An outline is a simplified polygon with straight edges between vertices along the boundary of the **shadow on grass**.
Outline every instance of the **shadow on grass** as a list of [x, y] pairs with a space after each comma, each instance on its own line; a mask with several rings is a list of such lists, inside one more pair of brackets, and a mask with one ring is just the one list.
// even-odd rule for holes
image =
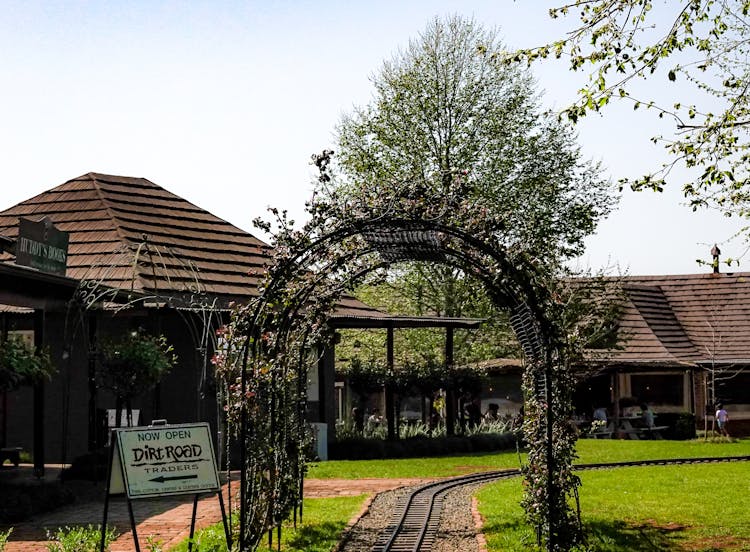
[[586, 523], [585, 527], [588, 549], [594, 552], [652, 552], [674, 550], [676, 545], [684, 538], [683, 532], [686, 528], [682, 526], [661, 526], [649, 524], [634, 525], [628, 524], [620, 520], [613, 521], [598, 521]]
[[299, 527], [289, 539], [286, 544], [286, 550], [293, 551], [316, 552], [328, 552], [338, 540], [346, 524], [344, 523], [324, 522], [305, 526]]
[[[686, 528], [682, 526], [661, 526], [648, 524], [632, 525], [620, 520], [612, 521], [593, 521], [585, 523], [586, 542], [579, 550], [590, 552], [657, 552], [675, 550], [680, 542], [685, 538], [683, 532]], [[535, 549], [536, 540], [532, 529], [525, 523], [519, 521], [507, 523], [486, 523], [482, 531], [490, 542], [505, 543], [499, 548], [493, 545], [490, 549], [499, 550], [515, 546], [514, 550], [528, 550]]]

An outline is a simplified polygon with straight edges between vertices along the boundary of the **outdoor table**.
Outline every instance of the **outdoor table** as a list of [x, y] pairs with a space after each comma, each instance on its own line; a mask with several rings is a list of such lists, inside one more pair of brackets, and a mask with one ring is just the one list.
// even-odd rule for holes
[[614, 431], [614, 426], [613, 422], [609, 422], [606, 427], [604, 427], [595, 431], [590, 431], [586, 434], [588, 437], [597, 439], [602, 438], [611, 438]]
[[[661, 431], [666, 430], [669, 426], [655, 426], [647, 427], [643, 424], [643, 420], [642, 416], [627, 416], [619, 418], [619, 431], [626, 434], [629, 439], [638, 440], [643, 437], [645, 438], [662, 439]], [[657, 417], [654, 414], [654, 419]]]
[[642, 427], [639, 427], [639, 422], [643, 422], [641, 416], [621, 416], [618, 420], [617, 433], [624, 434], [630, 439], [639, 440]]

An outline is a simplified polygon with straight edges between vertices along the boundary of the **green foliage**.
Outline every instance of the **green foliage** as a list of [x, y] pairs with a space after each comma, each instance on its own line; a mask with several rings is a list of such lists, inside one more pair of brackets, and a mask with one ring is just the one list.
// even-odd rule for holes
[[350, 364], [339, 371], [342, 375], [346, 376], [349, 385], [354, 392], [362, 396], [382, 390], [388, 380], [387, 368], [384, 363], [372, 362], [363, 362], [358, 359], [353, 359]]
[[629, 336], [617, 331], [626, 297], [622, 287], [622, 278], [598, 274], [584, 277], [561, 279], [558, 283], [556, 292], [563, 306], [561, 310], [563, 318], [562, 323], [565, 329], [571, 352], [579, 359], [581, 354], [586, 351], [589, 357], [596, 355], [596, 351], [617, 349]]
[[[565, 358], [560, 363], [535, 361], [523, 372], [524, 407], [523, 434], [529, 449], [528, 462], [521, 467], [526, 481], [522, 503], [528, 521], [537, 529], [537, 545], [545, 544], [548, 550], [560, 551], [569, 550], [584, 540], [571, 503], [581, 480], [572, 472], [571, 467], [576, 457], [575, 446], [577, 431], [572, 421], [573, 413], [571, 393], [574, 386], [574, 374]], [[557, 529], [556, 534], [544, 533], [542, 528], [549, 519]], [[550, 394], [545, 384], [550, 380], [554, 382]]]
[[[329, 552], [339, 540], [347, 523], [361, 508], [366, 497], [363, 495], [334, 498], [322, 498], [304, 499], [304, 516], [302, 522], [298, 521], [295, 528], [292, 520], [285, 520], [282, 529], [281, 550], [285, 552]], [[196, 552], [227, 552], [226, 539], [222, 522], [197, 531], [194, 538], [192, 550]], [[187, 552], [188, 541], [186, 540], [170, 551], [173, 552]], [[261, 545], [259, 550], [263, 552], [277, 551], [277, 545], [275, 541], [272, 549]], [[235, 522], [235, 543], [238, 517], [236, 513], [231, 517]], [[274, 540], [277, 535], [274, 530]]]
[[[750, 75], [747, 59], [750, 49], [750, 24], [747, 16], [750, 6], [748, 0], [679, 0], [658, 4], [650, 0], [575, 0], [549, 11], [553, 18], [573, 17], [579, 20], [560, 39], [539, 47], [518, 51], [505, 58], [507, 63], [530, 62], [549, 57], [569, 58], [571, 71], [588, 71], [589, 79], [580, 92], [577, 102], [566, 109], [565, 114], [573, 122], [591, 112], [598, 112], [615, 100], [628, 102], [636, 109], [643, 107], [656, 117], [670, 121], [675, 131], [670, 135], [652, 137], [653, 142], [664, 146], [670, 160], [660, 167], [634, 180], [624, 179], [619, 182], [635, 189], [648, 188], [661, 192], [676, 165], [682, 165], [692, 170], [690, 180], [683, 182], [683, 192], [693, 208], [714, 207], [729, 215], [750, 216], [747, 163], [749, 158], [750, 96], [747, 92]], [[662, 106], [651, 98], [633, 95], [633, 84], [647, 78], [671, 99]]]
[[50, 377], [55, 372], [48, 350], [38, 350], [28, 347], [21, 337], [14, 335], [9, 335], [7, 339], [0, 343], [0, 392], [13, 390], [26, 385], [32, 385]]
[[[584, 550], [588, 552], [636, 552], [647, 550], [741, 550], [750, 540], [749, 494], [737, 488], [736, 482], [745, 480], [747, 468], [742, 463], [701, 465], [625, 468], [580, 473], [583, 483], [580, 492], [584, 524], [588, 537]], [[483, 530], [490, 551], [525, 551], [534, 549], [533, 528], [525, 524], [523, 518], [513, 506], [522, 495], [521, 481], [508, 481], [489, 485], [478, 491], [479, 509], [485, 520]]]
[[339, 373], [347, 377], [348, 382], [354, 392], [362, 396], [382, 390], [384, 386], [389, 385], [397, 392], [403, 396], [416, 395], [429, 395], [441, 389], [449, 388], [461, 393], [466, 392], [474, 394], [480, 390], [486, 377], [486, 370], [482, 367], [477, 365], [463, 366], [451, 366], [447, 368], [442, 364], [434, 362], [427, 362], [416, 364], [408, 363], [389, 372], [386, 365], [382, 362], [373, 361], [367, 362], [354, 358], [349, 365], [339, 369]]
[[667, 425], [669, 429], [662, 434], [666, 439], [685, 440], [694, 439], [696, 436], [696, 420], [694, 414], [687, 412], [679, 412], [675, 413], [660, 413], [658, 417], [659, 425]]
[[[221, 522], [205, 528], [197, 530], [193, 538], [193, 545], [192, 550], [196, 552], [227, 552], [227, 545], [223, 522]], [[189, 539], [187, 539], [169, 551], [171, 552], [184, 552], [188, 550]], [[233, 520], [239, 520], [236, 512], [232, 517]], [[238, 528], [235, 522], [235, 537]]]
[[8, 530], [4, 531], [0, 531], [0, 552], [4, 551], [9, 538], [13, 530], [13, 528], [9, 528]]
[[[485, 320], [478, 329], [454, 331], [454, 357], [456, 364], [467, 364], [491, 358], [517, 357], [520, 353], [517, 341], [509, 326], [507, 313], [493, 305], [479, 282], [465, 275], [461, 270], [449, 267], [431, 266], [426, 263], [419, 262], [391, 270], [384, 279], [372, 279], [356, 289], [356, 296], [368, 305], [392, 314], [411, 316], [446, 316], [479, 318]], [[426, 329], [397, 330], [394, 335], [396, 360], [402, 364], [419, 364], [441, 362], [444, 354], [445, 333], [443, 329]], [[349, 330], [341, 333], [343, 338], [339, 350], [342, 357], [349, 358], [356, 355], [351, 346], [356, 340], [360, 350], [355, 353], [363, 358], [383, 357], [385, 337], [383, 332]]]
[[[247, 507], [245, 541], [245, 550], [256, 550], [267, 531], [276, 527], [300, 507], [302, 499], [300, 482], [306, 470], [306, 457], [311, 441], [311, 434], [305, 419], [304, 400], [308, 365], [315, 362], [308, 345], [302, 340], [280, 345], [277, 340], [280, 332], [271, 320], [250, 322], [257, 304], [252, 303], [236, 307], [231, 324], [219, 330], [220, 346], [212, 361], [226, 391], [224, 409], [227, 415], [230, 435], [243, 439], [248, 453], [244, 467], [248, 483], [244, 497]], [[271, 319], [287, 316], [277, 303], [269, 307], [268, 315]], [[288, 298], [279, 299], [280, 305]], [[242, 375], [245, 371], [245, 386]]]
[[154, 538], [153, 536], [148, 536], [146, 540], [147, 548], [148, 552], [165, 552], [163, 547], [164, 543], [162, 540]]
[[177, 362], [177, 358], [174, 354], [172, 346], [168, 344], [164, 336], [153, 336], [139, 329], [114, 340], [103, 341], [100, 352], [101, 367], [100, 378], [102, 386], [113, 391], [116, 396], [122, 400], [127, 401], [141, 393], [154, 387], [162, 378]]
[[[564, 430], [570, 413], [566, 342], [562, 333], [559, 301], [549, 290], [563, 259], [575, 254], [613, 203], [610, 186], [600, 178], [597, 167], [581, 161], [570, 127], [539, 111], [529, 75], [518, 67], [505, 67], [496, 63], [501, 47], [495, 36], [458, 17], [434, 22], [375, 77], [376, 100], [342, 122], [339, 128], [340, 164], [334, 162], [330, 149], [312, 157], [320, 172], [316, 193], [306, 207], [310, 218], [298, 230], [283, 211], [271, 209], [275, 222], [256, 221], [260, 228], [272, 233], [272, 260], [257, 300], [239, 308], [233, 322], [234, 334], [246, 337], [242, 350], [247, 361], [222, 372], [229, 391], [228, 411], [247, 420], [247, 431], [241, 432], [249, 453], [244, 469], [249, 481], [245, 497], [248, 549], [256, 548], [264, 532], [289, 515], [298, 502], [299, 479], [305, 468], [301, 448], [306, 371], [317, 362], [314, 353], [333, 338], [326, 322], [344, 294], [350, 294], [371, 275], [383, 281], [404, 262], [425, 261], [439, 265], [432, 282], [442, 288], [443, 306], [425, 304], [425, 314], [468, 315], [456, 301], [467, 281], [481, 283], [485, 301], [496, 309], [525, 307], [532, 321], [525, 331], [541, 339], [547, 362], [532, 359], [529, 369], [536, 379], [550, 362], [555, 364], [555, 396], [552, 403], [556, 456], [549, 464], [549, 474], [542, 470], [528, 472], [536, 490], [547, 481], [558, 496], [548, 511], [563, 512], [554, 519], [535, 519], [542, 534], [554, 534], [565, 547], [574, 537], [568, 527], [569, 507], [565, 501], [574, 489], [575, 479], [569, 476], [573, 445]], [[539, 454], [547, 435], [529, 424], [529, 443]], [[455, 373], [454, 384], [464, 390], [476, 384], [473, 373]], [[428, 367], [429, 351], [412, 364]], [[532, 466], [546, 460], [535, 452]]]
[[338, 440], [329, 446], [329, 459], [334, 460], [355, 460], [397, 458], [410, 458], [486, 452], [515, 449], [517, 442], [516, 435], [508, 432], [499, 433], [475, 432], [470, 435], [464, 436], [435, 437], [423, 435], [403, 438], [397, 441], [392, 441], [359, 437]]
[[[87, 527], [79, 526], [59, 528], [53, 533], [48, 532], [48, 537], [47, 550], [50, 552], [98, 552], [101, 541], [101, 526], [88, 525]], [[110, 546], [117, 536], [117, 533], [114, 527], [108, 527], [105, 533], [105, 550], [109, 550]]]
[[[519, 468], [519, 464], [527, 459], [526, 452], [513, 450], [503, 452], [464, 454], [448, 456], [400, 459], [397, 463], [390, 460], [363, 460], [359, 461], [331, 460], [310, 465], [308, 479], [359, 479], [380, 477], [391, 478], [446, 477], [460, 474], [498, 469]], [[576, 444], [578, 456], [576, 464], [683, 458], [742, 456], [750, 455], [750, 439], [743, 439], [732, 442], [723, 441], [706, 442], [701, 439], [689, 441], [645, 440], [613, 440], [581, 439]], [[508, 507], [516, 508], [518, 501]]]
[[[375, 94], [372, 103], [343, 118], [338, 128], [338, 166], [333, 167], [336, 185], [323, 190], [336, 196], [336, 202], [375, 200], [384, 196], [407, 202], [428, 202], [450, 209], [444, 198], [449, 188], [459, 182], [462, 196], [475, 203], [476, 215], [509, 247], [523, 249], [540, 262], [550, 262], [582, 252], [583, 238], [593, 231], [598, 221], [610, 211], [613, 201], [609, 184], [600, 178], [597, 167], [581, 160], [571, 129], [540, 109], [531, 75], [515, 64], [505, 65], [497, 62], [505, 50], [495, 31], [487, 31], [475, 22], [457, 17], [432, 20], [420, 35], [385, 63], [372, 78]], [[451, 306], [454, 295], [443, 293], [444, 315], [459, 315]], [[435, 278], [450, 286], [450, 277]]]

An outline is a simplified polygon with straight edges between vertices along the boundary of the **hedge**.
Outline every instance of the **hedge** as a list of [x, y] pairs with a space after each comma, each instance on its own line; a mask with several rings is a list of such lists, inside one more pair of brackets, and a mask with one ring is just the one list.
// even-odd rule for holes
[[516, 434], [510, 432], [502, 434], [490, 433], [476, 434], [471, 436], [429, 437], [421, 436], [393, 441], [360, 437], [361, 438], [349, 438], [331, 443], [328, 449], [328, 457], [332, 460], [355, 460], [422, 457], [439, 456], [477, 452], [490, 452], [515, 449], [516, 445]]

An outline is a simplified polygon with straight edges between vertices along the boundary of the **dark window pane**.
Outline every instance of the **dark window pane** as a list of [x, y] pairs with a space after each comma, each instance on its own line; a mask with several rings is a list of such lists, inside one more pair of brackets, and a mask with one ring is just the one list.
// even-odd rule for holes
[[639, 402], [646, 402], [653, 405], [673, 405], [682, 406], [684, 402], [683, 392], [684, 376], [681, 374], [635, 375], [631, 375], [631, 388], [632, 396]]
[[722, 402], [726, 404], [750, 404], [750, 372], [743, 372], [727, 380], [728, 374], [721, 374], [717, 372], [716, 377], [716, 392], [717, 402]]

